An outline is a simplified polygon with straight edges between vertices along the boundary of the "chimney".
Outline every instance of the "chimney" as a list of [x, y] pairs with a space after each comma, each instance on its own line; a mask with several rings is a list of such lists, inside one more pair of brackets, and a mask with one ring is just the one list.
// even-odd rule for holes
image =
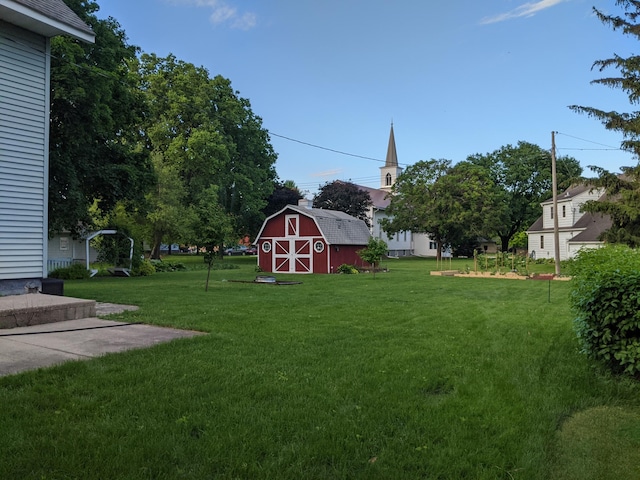
[[311, 199], [306, 198], [302, 197], [304, 198], [298, 200], [298, 206], [304, 208], [308, 209], [312, 209], [313, 205], [313, 200]]

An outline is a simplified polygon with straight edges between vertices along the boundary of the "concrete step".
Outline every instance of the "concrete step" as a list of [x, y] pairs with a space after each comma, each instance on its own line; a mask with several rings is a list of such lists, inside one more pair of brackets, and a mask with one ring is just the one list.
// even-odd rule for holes
[[0, 297], [0, 329], [4, 329], [64, 321], [96, 317], [96, 302], [92, 300], [79, 299], [68, 297], [36, 293], [32, 294], [16, 295]]

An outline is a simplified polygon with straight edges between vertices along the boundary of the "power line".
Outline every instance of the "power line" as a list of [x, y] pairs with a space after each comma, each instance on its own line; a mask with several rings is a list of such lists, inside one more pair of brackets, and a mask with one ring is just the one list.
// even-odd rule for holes
[[584, 151], [619, 151], [623, 149], [619, 148], [599, 148], [601, 149], [595, 148], [570, 148], [566, 147], [568, 148], [557, 148], [557, 150], [563, 150]]
[[[346, 152], [322, 146], [299, 140], [269, 131], [269, 134], [274, 136], [298, 143], [315, 148], [343, 155], [374, 161], [382, 163], [385, 163], [385, 160], [378, 159], [374, 158]], [[409, 165], [407, 164], [400, 164], [403, 165]]]
[[269, 131], [269, 134], [274, 136], [298, 143], [308, 146], [340, 154], [373, 161], [385, 163], [385, 161], [383, 160], [345, 152], [313, 144], [282, 135]]
[[[576, 139], [582, 141], [605, 147], [608, 147], [605, 149], [585, 149], [573, 148], [573, 150], [622, 150], [621, 148], [596, 142], [571, 135], [560, 132], [555, 132], [559, 135], [561, 135]], [[568, 149], [570, 148], [566, 148], [564, 149]]]

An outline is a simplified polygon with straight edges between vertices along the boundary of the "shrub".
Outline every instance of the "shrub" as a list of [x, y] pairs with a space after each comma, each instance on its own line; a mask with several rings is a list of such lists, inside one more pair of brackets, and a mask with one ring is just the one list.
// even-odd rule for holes
[[148, 260], [144, 260], [140, 262], [137, 268], [134, 268], [134, 275], [141, 276], [148, 276], [154, 274], [156, 270], [155, 266]]
[[72, 280], [87, 279], [90, 277], [90, 273], [83, 264], [79, 263], [75, 263], [67, 267], [58, 268], [48, 274], [49, 278], [54, 278], [66, 280]]
[[605, 364], [615, 372], [622, 372], [632, 375], [640, 375], [640, 251], [617, 245], [593, 250], [580, 251], [572, 265], [571, 305], [575, 315], [574, 325], [583, 353]]
[[337, 269], [337, 273], [350, 274], [358, 274], [359, 272], [357, 268], [355, 266], [347, 264], [341, 264]]
[[185, 264], [181, 262], [167, 262], [160, 260], [150, 260], [151, 264], [155, 269], [156, 272], [170, 272], [177, 271], [186, 270]]

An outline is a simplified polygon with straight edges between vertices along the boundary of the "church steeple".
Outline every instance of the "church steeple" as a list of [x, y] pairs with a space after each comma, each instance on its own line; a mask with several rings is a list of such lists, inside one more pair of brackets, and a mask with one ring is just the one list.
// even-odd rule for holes
[[381, 171], [381, 189], [390, 190], [397, 178], [402, 172], [402, 168], [398, 167], [398, 162], [393, 125], [392, 121], [391, 126], [386, 159], [384, 167], [380, 167]]
[[398, 166], [396, 146], [395, 142], [393, 126], [393, 122], [392, 121], [391, 126], [389, 140], [387, 152], [386, 159], [385, 167], [396, 167]]

